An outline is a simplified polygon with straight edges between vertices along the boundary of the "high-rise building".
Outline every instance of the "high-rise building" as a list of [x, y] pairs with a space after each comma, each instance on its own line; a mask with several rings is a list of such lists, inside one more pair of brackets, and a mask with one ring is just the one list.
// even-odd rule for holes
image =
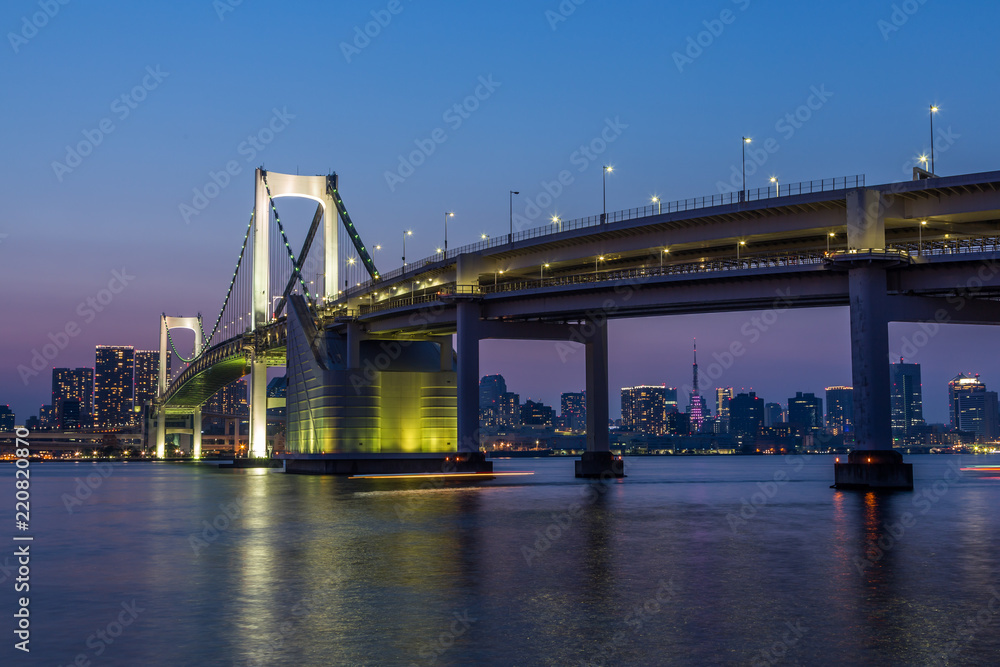
[[244, 378], [240, 378], [219, 390], [206, 402], [202, 412], [206, 412], [230, 416], [245, 416], [249, 415], [247, 399], [247, 384]]
[[39, 426], [43, 429], [52, 429], [57, 428], [55, 409], [54, 405], [42, 405], [39, 410]]
[[699, 433], [705, 414], [704, 403], [699, 391], [699, 377], [697, 359], [696, 338], [693, 345], [693, 375], [692, 390], [690, 396], [688, 411], [692, 432]]
[[542, 403], [533, 401], [529, 399], [521, 406], [521, 423], [526, 426], [538, 426], [551, 428], [554, 422], [555, 412], [553, 408]]
[[890, 397], [892, 436], [894, 440], [901, 440], [918, 436], [924, 424], [922, 412], [922, 396], [920, 364], [907, 364], [900, 357], [900, 363], [890, 365], [891, 381], [891, 393]]
[[833, 436], [853, 432], [853, 407], [854, 393], [852, 387], [840, 386], [826, 387], [826, 401], [827, 405], [826, 424], [828, 430]]
[[667, 413], [674, 411], [679, 411], [680, 407], [678, 401], [678, 388], [674, 387], [664, 387], [664, 406]]
[[507, 392], [507, 387], [503, 375], [497, 374], [481, 377], [479, 388], [479, 419], [481, 428], [494, 429], [500, 427], [500, 411], [499, 411], [501, 396]]
[[622, 429], [633, 431], [647, 435], [663, 435], [666, 431], [665, 387], [641, 385], [621, 389]]
[[781, 424], [785, 422], [785, 412], [781, 405], [777, 403], [772, 402], [766, 404], [764, 408], [764, 426], [771, 427]]
[[729, 433], [730, 409], [730, 402], [734, 395], [732, 387], [716, 387], [716, 411], [718, 427], [718, 431], [722, 433]]
[[[76, 428], [93, 425], [94, 399], [94, 368], [52, 368], [52, 405], [55, 410], [54, 421], [54, 427], [61, 428]], [[67, 405], [67, 401], [77, 401], [76, 414], [73, 424], [64, 424], [66, 420], [62, 413], [62, 408]]]
[[15, 430], [15, 414], [9, 407], [9, 405], [0, 405], [0, 432], [11, 432]]
[[135, 363], [134, 348], [130, 346], [109, 346], [97, 345], [96, 350], [95, 377], [95, 423], [98, 428], [104, 430], [119, 430], [130, 428], [133, 423], [134, 387], [134, 371]]
[[977, 441], [994, 440], [997, 436], [997, 399], [996, 392], [987, 392], [985, 384], [979, 379], [979, 375], [971, 376], [960, 374], [949, 382], [949, 410], [952, 428], [975, 434]]
[[[134, 404], [137, 409], [147, 403], [151, 403], [156, 398], [158, 386], [159, 368], [159, 351], [153, 351], [135, 350], [135, 357], [134, 384], [135, 389]], [[167, 355], [167, 376], [170, 377], [171, 367], [170, 361], [173, 356]]]
[[577, 393], [563, 393], [561, 396], [561, 415], [567, 428], [572, 431], [577, 432], [584, 432], [586, 429], [586, 396], [585, 392], [579, 392]]
[[788, 399], [788, 423], [797, 425], [803, 429], [803, 433], [808, 433], [823, 430], [823, 418], [822, 399], [817, 397], [812, 393], [796, 392], [796, 396]]
[[751, 440], [755, 439], [763, 422], [764, 414], [764, 401], [754, 392], [736, 394], [730, 401], [730, 432], [736, 436]]
[[511, 392], [505, 392], [500, 396], [498, 416], [499, 427], [508, 430], [513, 430], [519, 428], [521, 424], [521, 415], [519, 394]]

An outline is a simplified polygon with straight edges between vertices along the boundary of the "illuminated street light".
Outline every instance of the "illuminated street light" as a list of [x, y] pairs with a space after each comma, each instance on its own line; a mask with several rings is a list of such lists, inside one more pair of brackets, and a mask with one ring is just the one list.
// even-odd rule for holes
[[405, 242], [407, 236], [412, 236], [413, 233], [412, 230], [407, 230], [403, 232], [403, 243], [402, 247], [403, 249], [402, 256], [403, 268], [405, 269], [406, 265], [405, 256]]
[[931, 165], [930, 172], [935, 175], [934, 158], [934, 141], [933, 118], [934, 114], [940, 109], [935, 105], [931, 105], [929, 108], [931, 143]]
[[658, 215], [662, 213], [662, 203], [659, 197], [654, 195], [651, 199], [651, 202], [656, 203], [658, 206]]
[[740, 249], [743, 245], [744, 247], [746, 243], [747, 242], [740, 240], [737, 246], [737, 259], [739, 262], [740, 256]]
[[540, 266], [540, 281], [542, 281], [544, 277], [544, 268], [549, 268], [550, 264], [546, 263], [541, 265]]
[[606, 223], [606, 176], [609, 172], [613, 172], [613, 166], [608, 165], [604, 165], [602, 170], [603, 182], [603, 211], [601, 223], [603, 224]]
[[769, 178], [770, 182], [771, 182], [775, 184], [776, 192], [776, 197], [780, 196], [780, 187], [778, 182], [777, 177], [773, 176]]
[[445, 229], [444, 240], [444, 252], [446, 257], [447, 252], [448, 242], [447, 236], [448, 230], [448, 217], [454, 217], [454, 212], [445, 212], [445, 224], [444, 231]]
[[751, 143], [752, 139], [743, 135], [742, 140], [742, 167], [743, 183], [740, 200], [744, 201], [746, 197], [746, 185], [745, 162], [745, 148], [746, 144]]
[[829, 256], [830, 250], [830, 239], [834, 237], [835, 233], [834, 232], [830, 232], [827, 237], [827, 253]]
[[922, 231], [923, 227], [927, 224], [927, 220], [921, 220], [918, 229], [918, 256], [922, 256]]
[[561, 231], [561, 220], [558, 215], [553, 215], [551, 218], [551, 222], [559, 226], [559, 231]]

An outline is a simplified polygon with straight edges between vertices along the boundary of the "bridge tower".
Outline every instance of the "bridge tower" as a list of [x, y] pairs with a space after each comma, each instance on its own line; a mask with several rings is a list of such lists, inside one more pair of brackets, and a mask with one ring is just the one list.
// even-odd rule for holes
[[[316, 201], [323, 207], [324, 241], [324, 270], [323, 295], [328, 299], [336, 299], [338, 280], [338, 239], [336, 223], [338, 210], [332, 194], [336, 188], [331, 186], [334, 176], [303, 176], [271, 172], [258, 168], [255, 174], [255, 211], [253, 227], [252, 264], [252, 331], [264, 327], [271, 321], [270, 250], [270, 200], [282, 197], [301, 197]], [[252, 457], [266, 457], [267, 393], [267, 362], [255, 354], [250, 363], [250, 425], [249, 450]]]
[[[167, 389], [167, 365], [169, 358], [168, 344], [169, 330], [174, 329], [187, 329], [194, 332], [195, 340], [193, 358], [201, 354], [203, 344], [202, 337], [202, 321], [200, 315], [196, 317], [170, 317], [161, 314], [159, 362], [157, 392], [158, 400], [162, 398]], [[166, 410], [163, 404], [157, 401], [156, 458], [164, 458], [165, 452], [166, 423]], [[202, 412], [200, 407], [195, 407], [192, 414], [192, 458], [200, 458], [201, 452], [201, 432]]]

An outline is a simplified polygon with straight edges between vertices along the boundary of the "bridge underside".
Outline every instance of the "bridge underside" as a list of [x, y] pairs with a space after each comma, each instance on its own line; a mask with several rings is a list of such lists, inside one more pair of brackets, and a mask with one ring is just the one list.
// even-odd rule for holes
[[[164, 407], [167, 414], [186, 414], [204, 404], [218, 391], [249, 373], [246, 357], [243, 354], [220, 360], [191, 377], [170, 396]], [[268, 356], [268, 366], [285, 366], [285, 349], [274, 349]]]

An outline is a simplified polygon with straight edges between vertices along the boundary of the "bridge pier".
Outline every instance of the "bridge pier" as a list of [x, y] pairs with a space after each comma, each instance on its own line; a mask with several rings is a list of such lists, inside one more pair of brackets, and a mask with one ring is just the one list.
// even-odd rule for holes
[[456, 304], [457, 338], [457, 435], [459, 452], [479, 452], [480, 445], [479, 426], [479, 344], [482, 337], [480, 322], [480, 305], [478, 301], [460, 300]]
[[194, 410], [192, 417], [192, 445], [191, 454], [194, 459], [201, 459], [202, 441], [202, 409], [199, 407]]
[[254, 360], [251, 364], [250, 402], [249, 409], [250, 415], [249, 456], [253, 458], [259, 458], [267, 456], [267, 364], [263, 361]]
[[575, 476], [586, 478], [617, 478], [624, 477], [623, 460], [610, 452], [609, 430], [608, 349], [607, 320], [595, 321], [591, 317], [578, 325], [585, 343], [586, 373], [587, 445], [587, 450], [575, 464]]
[[903, 463], [903, 456], [892, 448], [888, 329], [890, 312], [888, 295], [887, 266], [900, 264], [901, 259], [885, 255], [884, 207], [881, 193], [871, 190], [856, 190], [847, 196], [847, 224], [849, 245], [858, 251], [852, 256], [842, 261], [848, 268], [854, 409], [856, 448], [849, 454], [847, 463], [835, 463], [835, 489], [913, 489], [912, 464]]
[[157, 409], [157, 414], [156, 418], [157, 422], [156, 429], [155, 442], [156, 458], [161, 459], [165, 457], [166, 419], [166, 410], [161, 404]]

